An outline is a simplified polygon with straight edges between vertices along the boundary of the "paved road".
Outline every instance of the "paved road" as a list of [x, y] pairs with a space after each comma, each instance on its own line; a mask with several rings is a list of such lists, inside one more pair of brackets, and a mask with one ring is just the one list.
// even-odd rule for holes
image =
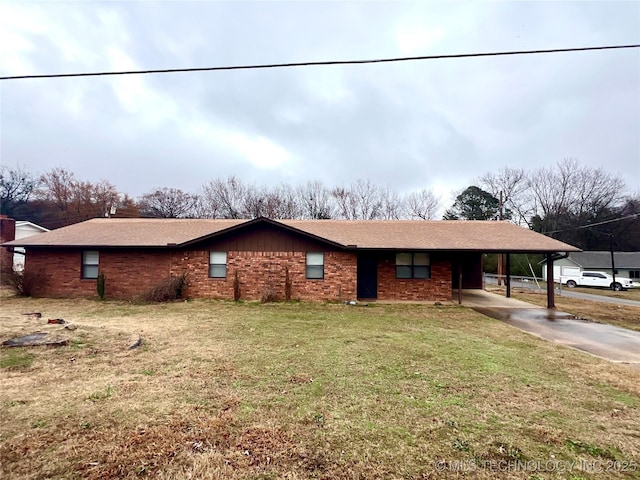
[[561, 292], [555, 291], [562, 296], [568, 297], [602, 302], [623, 305], [635, 306], [640, 307], [640, 301], [631, 300], [595, 294], [571, 291], [570, 289], [563, 288]]
[[[640, 301], [624, 299], [597, 294], [598, 289], [594, 289], [594, 293], [585, 293], [573, 291], [567, 287], [563, 287], [561, 291], [556, 288], [556, 294], [563, 296], [568, 297], [614, 304], [634, 306], [640, 307]], [[539, 290], [535, 282], [527, 281], [521, 281], [513, 280], [511, 284], [512, 287], [532, 289], [533, 290]], [[490, 277], [485, 277], [485, 283], [492, 284], [497, 284], [496, 280]]]

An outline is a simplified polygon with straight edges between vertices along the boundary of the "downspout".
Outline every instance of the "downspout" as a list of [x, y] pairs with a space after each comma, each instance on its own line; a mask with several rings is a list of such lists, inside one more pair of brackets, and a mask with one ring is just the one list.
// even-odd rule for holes
[[510, 253], [506, 253], [506, 275], [505, 279], [506, 291], [506, 298], [510, 298], [511, 296], [511, 277], [510, 270], [511, 266], [510, 259]]

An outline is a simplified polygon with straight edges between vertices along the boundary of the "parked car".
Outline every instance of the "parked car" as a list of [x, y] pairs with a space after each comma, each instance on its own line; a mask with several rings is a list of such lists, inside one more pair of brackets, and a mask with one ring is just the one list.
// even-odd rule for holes
[[640, 282], [635, 284], [631, 279], [623, 277], [616, 276], [615, 283], [612, 276], [604, 272], [594, 271], [584, 271], [577, 275], [568, 275], [560, 277], [560, 282], [570, 288], [579, 287], [591, 287], [608, 288], [617, 291], [624, 290], [638, 286], [640, 286]]

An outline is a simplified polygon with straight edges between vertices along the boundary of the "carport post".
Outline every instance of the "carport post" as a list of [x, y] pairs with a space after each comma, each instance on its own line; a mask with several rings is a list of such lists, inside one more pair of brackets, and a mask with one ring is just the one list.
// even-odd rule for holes
[[554, 280], [553, 263], [552, 254], [549, 252], [546, 256], [547, 280], [547, 308], [551, 309], [555, 309], [555, 299]]
[[463, 280], [462, 269], [461, 261], [458, 257], [458, 276], [459, 274], [458, 283], [458, 303], [462, 305], [462, 278]]
[[506, 297], [509, 298], [511, 297], [511, 286], [510, 265], [510, 255], [508, 252], [506, 255], [506, 276], [505, 280], [506, 290]]

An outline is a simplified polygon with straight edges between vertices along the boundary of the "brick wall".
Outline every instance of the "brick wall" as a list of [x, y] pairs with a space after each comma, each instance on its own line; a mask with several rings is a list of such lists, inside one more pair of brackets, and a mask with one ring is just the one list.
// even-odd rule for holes
[[25, 275], [32, 275], [37, 279], [32, 292], [34, 296], [63, 297], [78, 297], [96, 295], [96, 280], [81, 280], [80, 275], [82, 257], [80, 251], [74, 251], [58, 249], [28, 249], [25, 259]]
[[[104, 250], [100, 251], [99, 268], [105, 275], [105, 297], [131, 299], [156, 285], [170, 274], [170, 253], [166, 251]], [[96, 279], [81, 279], [82, 250], [52, 249], [29, 249], [24, 272], [38, 276], [38, 282], [34, 294], [38, 296], [61, 297], [97, 297]]]
[[[209, 251], [196, 250], [168, 251], [102, 250], [100, 254], [99, 269], [106, 275], [105, 297], [131, 299], [157, 285], [167, 276], [187, 273], [189, 285], [185, 294], [190, 297], [218, 298], [233, 299], [233, 282], [237, 270], [242, 299], [259, 300], [267, 288], [272, 289], [280, 300], [285, 298], [285, 268], [288, 267], [293, 299], [338, 301], [355, 298], [356, 282], [356, 258], [354, 253], [334, 252], [325, 252], [325, 278], [320, 280], [307, 280], [305, 272], [305, 252], [228, 252], [227, 278], [208, 278]], [[96, 279], [81, 279], [82, 250], [46, 249], [29, 249], [25, 271], [39, 275], [38, 287], [33, 291], [36, 296], [63, 297], [97, 297]]]
[[[306, 280], [305, 252], [270, 252], [228, 251], [227, 256], [227, 278], [208, 278], [209, 250], [104, 250], [100, 251], [100, 269], [106, 276], [105, 297], [131, 299], [154, 287], [170, 275], [188, 274], [187, 297], [233, 299], [234, 279], [237, 271], [242, 299], [259, 300], [267, 289], [272, 290], [279, 299], [285, 299], [285, 269], [288, 269], [292, 287], [291, 294], [292, 299], [338, 301], [355, 299], [357, 294], [357, 264], [355, 252], [325, 251], [324, 280]], [[27, 272], [42, 275], [42, 280], [34, 293], [40, 296], [63, 297], [97, 297], [96, 279], [81, 279], [82, 250], [48, 249], [29, 249], [25, 268]], [[431, 279], [396, 279], [394, 256], [381, 256], [378, 262], [378, 298], [382, 300], [412, 300], [449, 301], [452, 295], [450, 260], [432, 255]]]
[[[15, 220], [4, 215], [0, 215], [0, 243], [8, 242], [15, 239]], [[0, 282], [2, 281], [2, 277], [7, 273], [13, 271], [13, 253], [8, 248], [0, 247]]]
[[222, 298], [233, 299], [235, 272], [237, 272], [242, 299], [256, 300], [261, 298], [265, 290], [272, 290], [279, 299], [285, 299], [285, 287], [286, 269], [288, 268], [291, 285], [291, 298], [303, 300], [319, 300], [338, 301], [355, 298], [356, 286], [356, 255], [350, 252], [324, 252], [324, 279], [316, 280], [306, 280], [306, 252], [265, 252], [233, 251], [227, 252], [227, 278], [208, 278], [209, 251], [193, 251], [176, 252], [172, 262], [172, 271], [177, 274], [187, 271], [189, 280], [187, 295], [191, 297]]
[[381, 258], [378, 263], [378, 298], [390, 300], [410, 300], [449, 301], [452, 297], [451, 279], [452, 277], [450, 261], [432, 255], [431, 262], [431, 279], [397, 279], [395, 271], [395, 257], [389, 257]]

